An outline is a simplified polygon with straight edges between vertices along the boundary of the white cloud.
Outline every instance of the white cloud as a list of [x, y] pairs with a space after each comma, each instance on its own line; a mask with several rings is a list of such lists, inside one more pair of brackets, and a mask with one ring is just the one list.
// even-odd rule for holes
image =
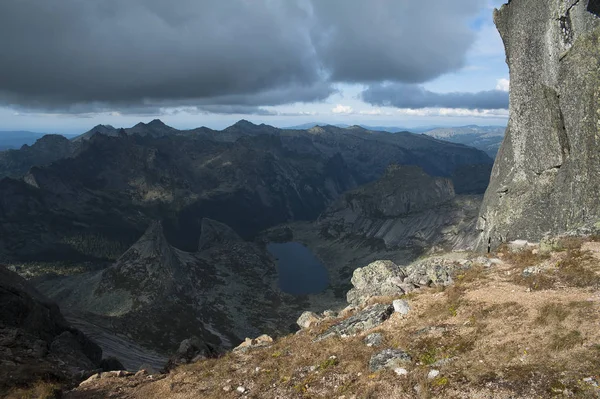
[[336, 107], [331, 110], [333, 113], [338, 114], [352, 114], [354, 110], [353, 109], [351, 106], [346, 106], [339, 104]]
[[498, 80], [497, 81], [496, 90], [498, 90], [508, 92], [510, 87], [510, 80], [508, 79], [503, 78]]
[[397, 110], [397, 113], [404, 116], [435, 117], [463, 117], [486, 118], [508, 118], [508, 110], [501, 109], [481, 110], [475, 110], [456, 108], [432, 108], [414, 109], [405, 108]]
[[361, 115], [378, 116], [383, 116], [381, 115], [389, 116], [393, 114], [390, 112], [384, 112], [383, 110], [379, 109], [374, 109], [372, 110], [363, 110], [359, 111], [359, 114]]

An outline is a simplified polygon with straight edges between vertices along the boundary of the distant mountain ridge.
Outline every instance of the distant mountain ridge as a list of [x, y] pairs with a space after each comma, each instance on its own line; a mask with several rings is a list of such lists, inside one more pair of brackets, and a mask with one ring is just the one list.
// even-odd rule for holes
[[[3, 151], [11, 149], [20, 149], [24, 145], [30, 145], [34, 144], [38, 140], [49, 133], [42, 133], [26, 131], [0, 131], [0, 151]], [[68, 138], [75, 136], [73, 135], [62, 135]]]
[[21, 161], [0, 163], [0, 176], [11, 176], [0, 181], [0, 200], [4, 205], [0, 210], [0, 259], [47, 260], [115, 259], [142, 234], [150, 220], [163, 220], [167, 237], [178, 248], [188, 250], [195, 246], [200, 233], [200, 219], [207, 217], [226, 223], [245, 238], [269, 227], [295, 220], [313, 220], [344, 192], [380, 178], [390, 164], [419, 166], [429, 175], [450, 177], [460, 167], [466, 165], [491, 164], [492, 160], [482, 152], [463, 145], [444, 142], [428, 136], [403, 132], [394, 134], [367, 130], [360, 127], [338, 128], [333, 126], [317, 127], [304, 131], [279, 129], [268, 125], [256, 125], [243, 120], [222, 131], [201, 128], [182, 131], [171, 128], [158, 121], [118, 130], [109, 126], [93, 129], [78, 140], [57, 139], [65, 152], [44, 149], [45, 139], [30, 148], [8, 152], [10, 157]]
[[490, 157], [495, 158], [504, 138], [506, 127], [498, 126], [487, 126], [467, 125], [469, 126], [442, 128], [438, 128], [424, 132], [424, 134], [443, 140], [456, 143], [468, 145], [485, 151]]

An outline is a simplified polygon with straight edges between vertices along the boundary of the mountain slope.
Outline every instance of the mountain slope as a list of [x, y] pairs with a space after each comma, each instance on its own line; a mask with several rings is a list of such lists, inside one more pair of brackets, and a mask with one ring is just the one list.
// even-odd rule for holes
[[456, 196], [450, 179], [430, 177], [417, 167], [390, 167], [385, 175], [379, 180], [346, 193], [320, 216], [318, 222], [322, 235], [336, 239], [352, 239], [358, 237], [382, 242], [387, 249], [398, 248], [412, 248], [418, 252], [440, 247], [448, 249], [472, 249], [476, 238], [475, 224], [480, 202], [480, 197]]
[[472, 125], [468, 126], [447, 128], [438, 128], [424, 132], [423, 134], [442, 140], [467, 145], [479, 149], [487, 153], [493, 160], [497, 155], [498, 151], [503, 140], [506, 128], [498, 126], [479, 126]]
[[101, 367], [102, 353], [100, 348], [79, 331], [68, 325], [57, 306], [44, 297], [26, 281], [15, 273], [0, 266], [0, 337], [0, 395], [5, 396], [11, 387], [28, 385], [43, 380], [50, 382], [72, 383], [82, 376]]
[[[36, 284], [42, 292], [58, 301], [70, 317], [93, 321], [96, 327], [91, 324], [82, 326], [84, 331], [89, 328], [90, 335], [96, 335], [96, 328], [106, 329], [117, 335], [127, 337], [138, 345], [167, 356], [174, 352], [182, 340], [193, 337], [218, 351], [230, 348], [249, 336], [265, 331], [274, 334], [286, 332], [301, 309], [302, 300], [283, 294], [278, 290], [275, 264], [264, 247], [244, 240], [234, 234], [229, 227], [215, 221], [204, 219], [201, 224], [203, 233], [198, 251], [184, 252], [171, 247], [167, 242], [159, 222], [152, 223], [143, 236], [112, 265], [105, 270], [64, 277], [47, 277], [37, 279]], [[128, 360], [126, 366], [137, 369], [144, 363], [144, 353], [123, 352], [123, 357]], [[107, 352], [112, 352], [111, 341], [105, 340], [99, 342]]]

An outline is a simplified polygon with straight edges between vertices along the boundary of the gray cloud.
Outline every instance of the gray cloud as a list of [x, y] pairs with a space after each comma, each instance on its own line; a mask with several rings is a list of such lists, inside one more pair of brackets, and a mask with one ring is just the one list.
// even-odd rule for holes
[[361, 93], [361, 96], [364, 101], [373, 105], [382, 106], [391, 106], [399, 108], [410, 108], [417, 109], [431, 107], [477, 109], [507, 109], [509, 104], [509, 93], [504, 91], [496, 90], [484, 91], [473, 93], [465, 92], [437, 93], [426, 90], [421, 85], [415, 85], [395, 83], [381, 84], [370, 85], [366, 90]]
[[474, 34], [467, 28], [467, 20], [485, 6], [480, 0], [422, 0], [418, 1], [374, 0], [367, 2], [360, 0], [179, 0], [175, 3], [167, 0], [59, 0], [0, 1], [0, 47], [3, 51], [0, 66], [0, 102], [19, 108], [83, 113], [95, 109], [149, 108], [154, 112], [162, 106], [189, 105], [232, 105], [259, 106], [324, 100], [333, 92], [332, 84], [338, 82], [375, 82], [385, 80], [408, 82], [423, 82], [461, 67], [467, 50], [474, 40]]

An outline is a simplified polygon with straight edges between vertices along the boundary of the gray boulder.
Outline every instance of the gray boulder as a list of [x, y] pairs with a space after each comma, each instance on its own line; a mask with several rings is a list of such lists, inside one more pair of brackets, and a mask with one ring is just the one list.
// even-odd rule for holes
[[364, 341], [367, 346], [372, 347], [377, 347], [382, 345], [383, 343], [383, 335], [380, 333], [372, 333], [365, 337]]
[[302, 314], [298, 319], [296, 323], [300, 328], [305, 329], [310, 328], [310, 327], [319, 323], [323, 320], [322, 319], [321, 317], [315, 313], [310, 311], [306, 311], [302, 313]]
[[406, 315], [410, 312], [410, 307], [407, 301], [398, 299], [400, 300], [395, 300], [393, 301], [393, 305], [395, 312], [399, 313], [402, 315]]
[[377, 296], [396, 296], [401, 295], [405, 292], [400, 286], [403, 282], [406, 275], [400, 267], [391, 261], [387, 260], [378, 260], [365, 267], [356, 269], [353, 274], [351, 281], [354, 288], [347, 293], [347, 302], [353, 305], [363, 305], [369, 298]]
[[408, 266], [405, 271], [407, 275], [405, 282], [409, 282], [419, 287], [430, 286], [446, 286], [453, 283], [452, 275], [456, 270], [470, 268], [473, 263], [468, 261], [459, 262], [455, 260], [448, 259], [441, 257], [433, 257], [417, 261]]
[[386, 349], [372, 356], [369, 362], [369, 369], [374, 372], [376, 372], [385, 369], [394, 369], [412, 361], [411, 356], [407, 353], [401, 350]]
[[341, 322], [332, 326], [316, 339], [316, 342], [336, 335], [343, 337], [355, 335], [363, 331], [372, 329], [380, 325], [388, 319], [393, 314], [394, 310], [393, 305], [377, 304], [366, 308]]

